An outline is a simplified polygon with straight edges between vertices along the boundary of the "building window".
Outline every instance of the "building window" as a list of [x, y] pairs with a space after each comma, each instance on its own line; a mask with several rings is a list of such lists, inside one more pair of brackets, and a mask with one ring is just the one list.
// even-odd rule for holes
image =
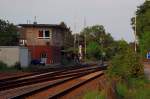
[[39, 37], [43, 37], [43, 31], [40, 30], [39, 33]]
[[51, 38], [50, 33], [50, 31], [48, 30], [40, 30], [39, 33], [38, 38], [43, 39], [50, 39]]
[[42, 54], [41, 52], [41, 58], [47, 58], [48, 57], [47, 53], [43, 52]]
[[45, 37], [50, 37], [50, 35], [49, 31], [45, 31]]

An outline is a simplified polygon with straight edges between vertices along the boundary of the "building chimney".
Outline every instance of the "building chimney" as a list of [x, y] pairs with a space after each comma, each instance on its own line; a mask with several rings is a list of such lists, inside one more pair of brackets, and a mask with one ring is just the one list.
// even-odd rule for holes
[[36, 16], [35, 15], [33, 24], [37, 24]]

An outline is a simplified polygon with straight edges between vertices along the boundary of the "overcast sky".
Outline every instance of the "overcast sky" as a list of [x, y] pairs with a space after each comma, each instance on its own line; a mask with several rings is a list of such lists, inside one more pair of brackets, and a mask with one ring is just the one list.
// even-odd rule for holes
[[[57, 24], [61, 22], [59, 21], [65, 21], [70, 28], [71, 26], [71, 30], [75, 32], [80, 32], [83, 27], [84, 21], [84, 17], [86, 17], [86, 25], [89, 26], [97, 24], [104, 25], [107, 32], [110, 32], [115, 39], [120, 39], [122, 38], [128, 41], [133, 41], [134, 39], [133, 32], [130, 25], [130, 20], [132, 16], [133, 16], [137, 6], [138, 6], [144, 2], [144, 0], [0, 0], [0, 18], [3, 19], [8, 20], [13, 23], [16, 24], [27, 23], [27, 20], [30, 20], [32, 23], [34, 20], [34, 16], [37, 16], [37, 21], [38, 23], [49, 24]], [[75, 29], [75, 25], [76, 23], [76, 27]]]

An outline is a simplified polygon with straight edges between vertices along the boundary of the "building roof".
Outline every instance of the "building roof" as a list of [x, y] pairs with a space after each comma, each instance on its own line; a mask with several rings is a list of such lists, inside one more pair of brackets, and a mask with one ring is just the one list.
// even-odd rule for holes
[[17, 26], [26, 27], [44, 27], [53, 28], [66, 29], [68, 30], [70, 28], [67, 28], [67, 27], [63, 25], [53, 24], [20, 24]]

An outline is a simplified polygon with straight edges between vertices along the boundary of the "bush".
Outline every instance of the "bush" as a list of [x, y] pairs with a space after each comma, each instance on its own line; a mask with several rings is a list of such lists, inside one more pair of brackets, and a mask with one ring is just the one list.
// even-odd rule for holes
[[97, 42], [91, 41], [93, 42], [90, 42], [87, 46], [87, 57], [92, 60], [99, 60], [101, 56], [101, 48]]
[[7, 68], [7, 64], [6, 64], [1, 61], [0, 62], [0, 70], [3, 70]]
[[110, 67], [108, 67], [107, 73], [109, 77], [110, 77], [112, 81], [114, 77], [116, 81], [116, 90], [119, 99], [150, 99], [150, 88], [147, 88], [146, 85], [149, 81], [144, 78], [144, 66], [142, 64], [141, 58], [139, 54], [134, 52], [131, 48], [128, 47], [125, 43], [121, 42], [122, 43], [119, 49], [120, 49], [118, 53], [114, 56], [110, 63]]
[[18, 63], [17, 61], [13, 67], [19, 70], [21, 70], [21, 66], [19, 62]]
[[8, 67], [7, 64], [3, 63], [5, 62], [0, 61], [0, 71], [5, 72], [9, 72], [7, 71], [11, 72], [12, 71], [17, 71], [22, 69], [19, 67], [20, 66], [19, 63], [17, 63], [13, 66], [12, 67]]
[[112, 65], [108, 68], [108, 72], [107, 72], [110, 77], [113, 76], [118, 76], [122, 78], [122, 79], [126, 79], [132, 77], [140, 77], [144, 75], [144, 69], [140, 58], [138, 54], [134, 52], [131, 49], [127, 49], [127, 50], [119, 54], [118, 54], [115, 56], [113, 58], [110, 65]]

